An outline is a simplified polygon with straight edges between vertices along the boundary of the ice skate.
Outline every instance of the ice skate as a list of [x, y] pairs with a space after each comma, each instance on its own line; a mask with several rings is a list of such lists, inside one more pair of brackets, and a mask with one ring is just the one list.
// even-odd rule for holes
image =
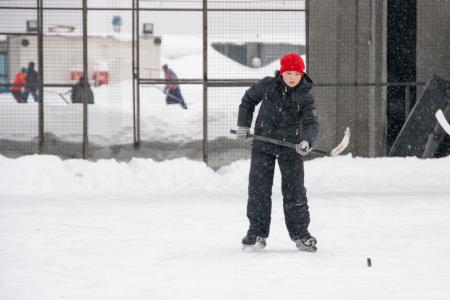
[[261, 250], [265, 248], [266, 246], [266, 239], [267, 238], [253, 235], [246, 235], [242, 240], [243, 250]]
[[317, 241], [313, 236], [309, 235], [308, 235], [301, 238], [292, 240], [295, 242], [297, 248], [301, 251], [312, 252], [316, 252], [317, 250], [317, 246], [316, 248]]

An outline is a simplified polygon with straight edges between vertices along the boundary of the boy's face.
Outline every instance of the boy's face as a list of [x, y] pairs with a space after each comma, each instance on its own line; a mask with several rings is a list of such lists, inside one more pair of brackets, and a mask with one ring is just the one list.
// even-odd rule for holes
[[300, 73], [296, 71], [286, 71], [282, 73], [282, 76], [283, 80], [287, 86], [291, 87], [295, 87], [300, 81], [302, 77]]

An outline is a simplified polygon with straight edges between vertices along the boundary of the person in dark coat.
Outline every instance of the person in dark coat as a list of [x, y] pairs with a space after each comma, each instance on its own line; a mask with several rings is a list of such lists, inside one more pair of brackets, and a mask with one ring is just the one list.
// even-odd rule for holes
[[162, 68], [164, 72], [165, 78], [168, 82], [165, 87], [164, 92], [166, 95], [166, 104], [179, 104], [184, 108], [182, 109], [187, 109], [187, 106], [181, 94], [181, 92], [178, 84], [173, 82], [173, 81], [178, 79], [174, 71], [169, 68], [167, 64], [163, 64]]
[[35, 66], [34, 62], [30, 62], [26, 73], [26, 83], [25, 90], [23, 96], [25, 103], [26, 101], [27, 103], [30, 92], [35, 102], [39, 101], [37, 92], [38, 82], [38, 74], [34, 68], [35, 68]]
[[89, 104], [94, 104], [94, 96], [88, 80], [87, 81], [83, 75], [79, 79], [78, 83], [73, 86], [71, 94], [71, 99], [72, 103], [83, 103], [83, 97], [86, 97], [85, 101]]
[[249, 178], [247, 214], [250, 224], [247, 234], [242, 241], [244, 247], [264, 248], [268, 237], [271, 218], [271, 199], [275, 162], [276, 160], [281, 170], [283, 203], [286, 224], [290, 237], [295, 243], [298, 249], [313, 252], [317, 250], [316, 245], [317, 241], [308, 231], [310, 216], [304, 184], [304, 178], [303, 157], [309, 153], [310, 148], [319, 133], [319, 125], [315, 110], [314, 99], [310, 93], [313, 83], [309, 76], [304, 72], [305, 65], [302, 58], [297, 53], [288, 53], [281, 58], [281, 67], [274, 77], [266, 77], [256, 83], [245, 92], [239, 107], [237, 137], [246, 139], [252, 123], [255, 106], [261, 103], [254, 130], [254, 134], [296, 144], [296, 150], [286, 147], [256, 140], [252, 142], [251, 162]]

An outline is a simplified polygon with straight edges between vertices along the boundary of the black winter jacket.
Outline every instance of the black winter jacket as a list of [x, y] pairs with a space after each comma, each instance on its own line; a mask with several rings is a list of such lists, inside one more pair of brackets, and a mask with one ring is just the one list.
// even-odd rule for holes
[[[78, 83], [74, 85], [72, 89], [71, 96], [72, 103], [83, 103], [83, 97], [86, 97], [86, 102], [89, 104], [94, 104], [94, 96], [91, 88], [89, 84], [86, 80], [82, 79]], [[84, 95], [85, 91], [86, 88], [86, 95]]]
[[256, 121], [254, 132], [255, 134], [290, 142], [297, 144], [302, 140], [306, 140], [312, 145], [319, 132], [319, 125], [315, 110], [314, 99], [310, 93], [313, 83], [309, 76], [305, 73], [299, 84], [295, 87], [291, 88], [286, 85], [282, 79], [278, 71], [275, 77], [266, 77], [256, 83], [249, 89], [245, 93], [239, 106], [238, 121], [238, 126], [251, 128], [255, 106], [262, 101]]
[[38, 80], [38, 74], [33, 68], [27, 70], [26, 77], [27, 87], [36, 89], [37, 88]]

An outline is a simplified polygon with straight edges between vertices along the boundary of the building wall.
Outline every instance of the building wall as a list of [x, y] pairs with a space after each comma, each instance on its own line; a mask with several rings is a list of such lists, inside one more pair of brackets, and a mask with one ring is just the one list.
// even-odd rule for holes
[[[386, 18], [385, 14], [386, 0], [380, 1], [361, 0], [357, 1], [334, 0], [310, 1], [309, 10], [309, 43], [308, 72], [317, 86], [313, 89], [319, 117], [321, 124], [321, 131], [317, 144], [327, 148], [333, 147], [341, 139], [346, 126], [351, 127], [352, 135], [349, 151], [358, 156], [378, 156], [384, 154], [385, 117], [385, 98], [384, 87], [364, 86], [369, 83], [375, 84], [385, 82], [386, 74], [385, 30]], [[330, 84], [326, 88], [319, 85]]]
[[[81, 36], [44, 36], [44, 77], [45, 83], [54, 83], [58, 84], [71, 83], [70, 76], [71, 71], [83, 71], [83, 48]], [[91, 78], [94, 71], [109, 71], [110, 81], [117, 82], [132, 79], [132, 56], [131, 41], [123, 41], [115, 39], [111, 37], [88, 37], [88, 70]], [[14, 36], [9, 39], [8, 47], [9, 59], [9, 74], [15, 74], [22, 67], [26, 67], [30, 61], [34, 61], [37, 67], [37, 37], [32, 37]], [[153, 44], [153, 37], [140, 40], [141, 53], [140, 64], [140, 74], [142, 78], [159, 78], [160, 74], [160, 46]], [[21, 44], [23, 39], [29, 40], [29, 45], [25, 47]]]
[[[417, 0], [417, 71], [416, 75], [418, 81], [429, 81], [434, 73], [447, 80], [450, 80], [450, 1], [446, 0], [437, 0], [433, 1]], [[423, 87], [419, 88], [418, 96], [420, 97]]]

